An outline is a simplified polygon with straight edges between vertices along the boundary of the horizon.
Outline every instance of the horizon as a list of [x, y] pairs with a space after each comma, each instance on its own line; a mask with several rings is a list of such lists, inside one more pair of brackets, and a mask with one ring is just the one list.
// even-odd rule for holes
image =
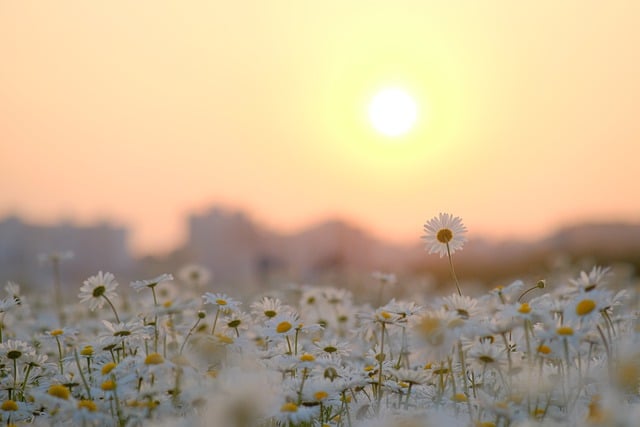
[[[143, 246], [136, 246], [136, 230], [135, 226], [105, 218], [86, 221], [79, 221], [69, 217], [55, 219], [51, 221], [39, 221], [30, 219], [15, 213], [11, 213], [0, 216], [0, 223], [13, 218], [28, 226], [49, 227], [69, 226], [81, 228], [86, 227], [95, 227], [105, 225], [110, 227], [124, 229], [127, 233], [127, 246], [133, 257], [140, 258], [148, 256], [155, 257], [161, 257], [166, 256], [188, 244], [188, 221], [190, 217], [202, 217], [214, 211], [220, 211], [225, 218], [240, 214], [250, 223], [257, 228], [281, 236], [294, 236], [324, 225], [334, 223], [339, 223], [358, 230], [367, 236], [387, 245], [410, 248], [423, 245], [421, 238], [422, 230], [411, 239], [395, 239], [379, 234], [374, 230], [349, 219], [335, 216], [322, 218], [316, 220], [292, 229], [284, 229], [269, 225], [252, 213], [232, 207], [214, 204], [207, 209], [199, 211], [193, 211], [182, 218], [182, 232], [177, 239], [169, 240], [166, 246], [153, 250], [149, 247]], [[494, 244], [507, 243], [535, 243], [568, 229], [579, 227], [607, 226], [611, 225], [628, 226], [640, 225], [640, 222], [608, 219], [610, 220], [591, 220], [560, 224], [547, 230], [541, 234], [529, 235], [512, 235], [504, 236], [479, 233], [475, 233], [469, 230], [467, 235], [468, 241], [485, 241]], [[57, 248], [62, 251], [67, 248]]]
[[[425, 221], [443, 211], [461, 217], [471, 234], [502, 238], [535, 238], [567, 224], [594, 221], [640, 221], [640, 200], [637, 196], [640, 123], [637, 119], [636, 102], [640, 97], [640, 57], [636, 53], [640, 40], [640, 2], [620, 0], [599, 4], [576, 1], [520, 3], [462, 1], [455, 3], [408, 0], [393, 3], [331, 0], [272, 4], [231, 2], [216, 4], [200, 0], [179, 6], [168, 0], [105, 3], [74, 0], [60, 3], [7, 2], [0, 15], [0, 194], [0, 215], [16, 214], [42, 223], [68, 217], [83, 224], [107, 219], [134, 229], [131, 244], [137, 253], [167, 251], [185, 235], [184, 216], [207, 208], [213, 201], [245, 211], [269, 227], [290, 232], [332, 217], [344, 218], [388, 240], [418, 242]], [[371, 104], [378, 94], [398, 88], [410, 102], [402, 106], [385, 104], [377, 123], [371, 121]], [[383, 123], [398, 110], [412, 119], [400, 135], [395, 123]]]

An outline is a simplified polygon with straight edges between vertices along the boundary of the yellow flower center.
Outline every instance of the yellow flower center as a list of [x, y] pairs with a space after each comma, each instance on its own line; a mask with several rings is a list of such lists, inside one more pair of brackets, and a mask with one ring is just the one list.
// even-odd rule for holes
[[453, 396], [453, 400], [456, 402], [465, 402], [468, 400], [466, 395], [462, 393], [457, 393]]
[[589, 299], [587, 299], [580, 301], [576, 306], [576, 314], [580, 316], [582, 316], [586, 315], [590, 313], [595, 309], [596, 305], [596, 304], [593, 300]]
[[317, 400], [319, 401], [324, 399], [328, 397], [328, 393], [324, 391], [317, 391], [314, 395], [315, 400]]
[[537, 418], [544, 416], [546, 412], [545, 409], [541, 408], [537, 408], [532, 411], [532, 415]]
[[477, 427], [496, 427], [496, 425], [494, 422], [488, 421], [482, 421], [484, 422], [479, 422], [477, 423]]
[[445, 244], [451, 241], [453, 237], [453, 233], [451, 230], [447, 228], [443, 228], [438, 231], [436, 237], [439, 242]]
[[440, 323], [439, 319], [432, 317], [423, 317], [419, 324], [419, 328], [420, 332], [426, 335], [430, 335], [434, 333], [440, 328]]
[[284, 404], [280, 407], [281, 412], [297, 412], [298, 408], [298, 406], [294, 403], [290, 402], [288, 402]]
[[216, 302], [218, 305], [223, 306], [227, 305], [227, 301], [223, 299], [217, 299]]
[[81, 355], [86, 356], [92, 356], [94, 351], [92, 346], [88, 345], [84, 347], [83, 347], [80, 353]]
[[106, 375], [108, 374], [116, 367], [116, 363], [112, 362], [109, 362], [104, 365], [103, 366], [101, 370], [102, 375]]
[[171, 307], [173, 303], [172, 302], [171, 300], [167, 300], [167, 301], [163, 303], [163, 307], [166, 308], [167, 308]]
[[101, 389], [104, 391], [111, 391], [115, 389], [116, 387], [116, 383], [112, 380], [105, 380], [101, 385]]
[[59, 384], [55, 384], [50, 386], [48, 390], [48, 394], [55, 397], [66, 400], [68, 399], [70, 395], [70, 391], [69, 390], [66, 386]]
[[546, 354], [550, 354], [552, 350], [551, 349], [549, 346], [543, 344], [539, 346], [537, 350], [539, 353]]
[[18, 405], [15, 401], [11, 400], [6, 400], [8, 401], [4, 401], [0, 407], [3, 411], [17, 411], [18, 409]]
[[164, 362], [164, 360], [163, 356], [158, 353], [150, 353], [145, 359], [144, 363], [148, 365], [153, 365], [160, 364]]
[[211, 369], [207, 371], [207, 375], [212, 378], [217, 378], [218, 374], [218, 371], [214, 369]]
[[82, 409], [82, 408], [86, 409], [91, 412], [95, 412], [97, 409], [97, 405], [91, 400], [80, 400], [77, 405], [78, 409]]
[[50, 332], [50, 334], [53, 336], [59, 336], [63, 334], [64, 333], [62, 329], [55, 329]]
[[380, 316], [386, 320], [392, 318], [392, 315], [386, 311], [381, 311], [380, 314]]
[[531, 312], [531, 308], [529, 304], [527, 303], [522, 303], [519, 308], [518, 311], [519, 312], [522, 314], [527, 314]]
[[311, 354], [307, 353], [304, 353], [300, 358], [301, 361], [306, 362], [310, 362], [315, 361], [316, 357]]
[[216, 334], [216, 336], [220, 342], [224, 343], [225, 344], [232, 344], [234, 343], [234, 339], [231, 337], [227, 335], [223, 334]]
[[573, 328], [572, 328], [568, 326], [564, 326], [557, 328], [556, 333], [559, 335], [566, 336], [570, 336], [574, 334]]
[[496, 360], [494, 358], [488, 355], [482, 355], [478, 357], [480, 361], [486, 364], [492, 363]]
[[283, 321], [277, 325], [276, 330], [279, 333], [285, 333], [291, 329], [293, 327], [292, 326], [289, 322], [285, 321]]

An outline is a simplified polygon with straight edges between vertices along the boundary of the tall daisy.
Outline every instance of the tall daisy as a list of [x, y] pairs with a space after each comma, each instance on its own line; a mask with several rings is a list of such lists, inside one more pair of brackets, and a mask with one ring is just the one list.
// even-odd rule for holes
[[112, 303], [111, 299], [117, 297], [116, 289], [119, 284], [117, 283], [113, 274], [108, 272], [104, 273], [101, 271], [96, 275], [91, 277], [84, 281], [84, 285], [80, 288], [80, 292], [78, 295], [81, 303], [88, 302], [90, 310], [93, 311], [100, 308], [107, 302], [110, 306], [115, 314], [116, 320], [119, 324], [120, 320], [116, 310]]
[[462, 295], [457, 277], [454, 270], [451, 255], [457, 250], [461, 250], [467, 239], [464, 235], [467, 231], [467, 229], [462, 222], [461, 218], [447, 213], [441, 213], [437, 216], [427, 221], [424, 225], [425, 235], [421, 236], [426, 245], [425, 249], [430, 253], [439, 253], [441, 258], [445, 255], [448, 256], [451, 272], [455, 282], [458, 294]]

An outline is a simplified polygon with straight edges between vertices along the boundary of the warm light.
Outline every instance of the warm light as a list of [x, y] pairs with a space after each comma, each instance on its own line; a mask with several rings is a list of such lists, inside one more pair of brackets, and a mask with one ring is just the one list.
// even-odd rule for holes
[[417, 106], [413, 98], [404, 91], [396, 88], [390, 88], [381, 91], [375, 95], [369, 106], [369, 118], [374, 128], [379, 132], [387, 136], [392, 137], [400, 136], [408, 132], [413, 126], [417, 118]]

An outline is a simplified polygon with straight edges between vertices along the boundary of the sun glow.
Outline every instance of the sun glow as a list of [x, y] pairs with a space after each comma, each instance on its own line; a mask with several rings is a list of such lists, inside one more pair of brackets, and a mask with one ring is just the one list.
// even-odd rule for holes
[[418, 111], [417, 105], [413, 98], [404, 90], [396, 88], [389, 88], [380, 91], [374, 96], [369, 105], [369, 118], [371, 123], [376, 130], [382, 134], [391, 137], [398, 137], [403, 135], [410, 131], [416, 122]]

